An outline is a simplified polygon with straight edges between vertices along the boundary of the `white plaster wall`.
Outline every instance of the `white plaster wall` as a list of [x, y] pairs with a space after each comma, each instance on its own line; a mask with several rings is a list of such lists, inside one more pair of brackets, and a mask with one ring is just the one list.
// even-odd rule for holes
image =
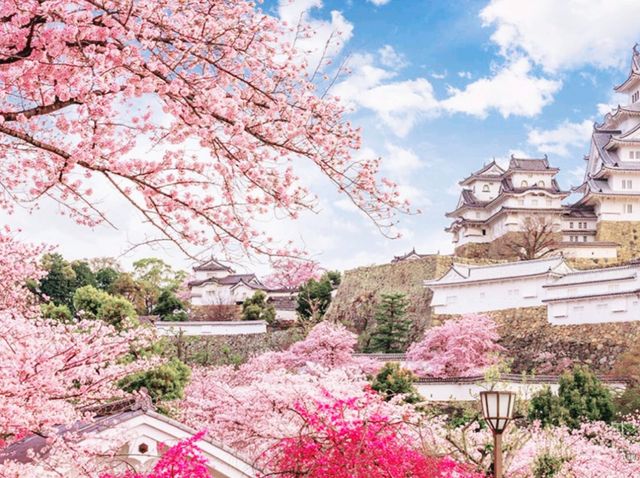
[[[617, 249], [614, 247], [600, 247], [596, 246], [590, 247], [573, 247], [570, 246], [561, 248], [565, 257], [572, 258], [617, 258]], [[594, 240], [593, 236], [587, 236], [587, 242], [593, 242]], [[564, 241], [569, 241], [569, 239], [565, 237]]]
[[591, 324], [609, 322], [619, 322], [640, 320], [640, 301], [637, 295], [595, 298], [582, 300], [570, 300], [548, 303], [548, 321], [552, 324], [556, 325], [577, 324]]
[[262, 334], [267, 332], [267, 324], [263, 321], [230, 321], [206, 322], [156, 322], [155, 325], [159, 335], [176, 335], [180, 333], [187, 336], [226, 335], [241, 335]]
[[[444, 383], [434, 382], [432, 383], [416, 383], [415, 386], [422, 397], [429, 401], [475, 401], [479, 400], [479, 392], [491, 389], [492, 384], [486, 383], [456, 383], [446, 382]], [[550, 384], [505, 382], [501, 382], [496, 385], [496, 389], [515, 392], [518, 399], [530, 399], [533, 395], [548, 385], [555, 394], [559, 388], [558, 384]], [[625, 390], [625, 383], [607, 383], [607, 386], [615, 390]]]
[[[611, 221], [640, 221], [640, 197], [630, 197], [624, 198], [609, 196], [598, 198], [599, 203], [598, 212], [600, 220]], [[626, 204], [632, 204], [632, 213], [627, 213], [624, 209]]]
[[507, 278], [503, 281], [497, 281], [445, 286], [430, 287], [433, 291], [432, 305], [434, 313], [441, 314], [462, 314], [506, 309], [520, 307], [534, 307], [542, 305], [544, 294], [542, 286], [547, 282], [547, 275], [530, 278]]

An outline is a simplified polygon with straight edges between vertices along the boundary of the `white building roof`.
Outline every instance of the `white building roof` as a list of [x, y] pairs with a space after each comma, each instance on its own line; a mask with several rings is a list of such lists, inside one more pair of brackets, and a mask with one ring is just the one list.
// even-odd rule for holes
[[562, 256], [555, 256], [547, 258], [532, 260], [490, 265], [471, 265], [454, 263], [447, 273], [438, 280], [423, 281], [425, 286], [432, 287], [462, 284], [485, 281], [498, 281], [510, 278], [527, 277], [548, 274], [554, 274], [563, 275], [573, 271], [566, 263]]
[[616, 267], [586, 270], [582, 271], [575, 271], [565, 275], [557, 280], [553, 283], [544, 285], [543, 287], [551, 288], [574, 285], [587, 284], [601, 282], [606, 282], [628, 280], [637, 278], [640, 265], [628, 265]]

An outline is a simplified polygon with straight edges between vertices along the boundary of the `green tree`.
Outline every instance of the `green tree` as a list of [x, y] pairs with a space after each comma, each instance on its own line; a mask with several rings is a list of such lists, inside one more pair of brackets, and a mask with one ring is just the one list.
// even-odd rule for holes
[[76, 290], [73, 296], [73, 306], [76, 314], [82, 318], [93, 319], [97, 319], [100, 308], [111, 296], [107, 293], [92, 286], [88, 285]]
[[154, 402], [179, 399], [183, 397], [184, 388], [189, 380], [191, 372], [189, 367], [179, 360], [175, 358], [166, 363], [147, 371], [134, 374], [124, 378], [118, 383], [119, 387], [125, 391], [130, 392], [137, 391], [144, 387], [147, 391]]
[[40, 280], [38, 288], [39, 293], [45, 296], [56, 305], [65, 305], [72, 308], [73, 295], [75, 290], [74, 286], [76, 279], [76, 274], [70, 263], [57, 253], [43, 254], [42, 265], [47, 274]]
[[242, 316], [243, 320], [263, 320], [270, 324], [275, 321], [276, 314], [274, 306], [267, 302], [267, 296], [265, 292], [259, 290], [254, 293], [254, 295], [248, 298], [243, 302], [242, 309]]
[[298, 293], [296, 310], [299, 316], [304, 320], [311, 321], [312, 323], [319, 322], [330, 305], [333, 290], [340, 284], [340, 272], [336, 271], [327, 271], [319, 280], [313, 279], [308, 280], [305, 284], [301, 285]]
[[134, 270], [133, 275], [137, 282], [140, 288], [144, 309], [144, 313], [152, 313], [162, 291], [165, 290], [176, 291], [186, 276], [185, 271], [176, 271], [168, 264], [161, 259], [157, 258], [144, 258], [133, 263]]
[[110, 291], [113, 285], [116, 281], [120, 275], [120, 272], [115, 269], [111, 267], [103, 267], [96, 272], [95, 276], [96, 282], [96, 286], [100, 289], [106, 291]]
[[71, 267], [75, 274], [75, 278], [72, 285], [74, 291], [79, 288], [87, 285], [96, 286], [97, 284], [96, 280], [95, 275], [91, 269], [88, 262], [83, 260], [77, 260], [70, 263]]
[[160, 316], [161, 320], [176, 320], [176, 315], [179, 320], [185, 320], [181, 318], [186, 316], [185, 310], [185, 306], [171, 290], [165, 289], [167, 290], [162, 291], [159, 297], [156, 305], [152, 313]]
[[572, 428], [578, 428], [584, 421], [599, 421], [610, 422], [614, 416], [614, 404], [612, 395], [608, 388], [600, 382], [594, 374], [586, 367], [576, 367], [572, 372], [568, 372], [562, 375], [559, 382], [558, 396], [553, 395], [549, 388], [533, 396], [530, 403], [529, 418], [539, 420], [546, 425], [566, 425]]
[[103, 302], [98, 311], [97, 318], [117, 328], [122, 328], [127, 319], [135, 319], [137, 315], [136, 311], [132, 304], [123, 297], [109, 295], [104, 302]]
[[371, 388], [382, 395], [387, 402], [396, 396], [403, 395], [403, 400], [407, 403], [416, 403], [422, 400], [414, 385], [415, 377], [413, 373], [409, 370], [401, 367], [399, 363], [395, 362], [387, 362], [374, 378], [371, 385]]
[[116, 327], [121, 327], [127, 318], [136, 318], [137, 315], [135, 309], [131, 303], [123, 297], [113, 296], [104, 291], [91, 286], [85, 286], [76, 290], [73, 299], [73, 304], [77, 315], [81, 318], [93, 320], [102, 320]]
[[65, 304], [57, 305], [52, 302], [49, 302], [40, 306], [43, 317], [55, 320], [64, 323], [68, 323], [72, 321], [72, 315], [69, 309]]
[[400, 353], [405, 351], [409, 341], [409, 333], [411, 326], [411, 321], [405, 317], [408, 302], [403, 294], [382, 294], [381, 301], [376, 310], [375, 316], [376, 326], [372, 334], [368, 349], [371, 352], [394, 353]]

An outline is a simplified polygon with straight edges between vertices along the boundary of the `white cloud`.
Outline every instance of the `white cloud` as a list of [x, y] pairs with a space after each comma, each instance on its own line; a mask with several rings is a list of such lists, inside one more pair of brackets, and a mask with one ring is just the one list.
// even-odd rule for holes
[[557, 154], [561, 156], [568, 156], [570, 152], [569, 148], [585, 147], [590, 137], [593, 130], [593, 124], [591, 120], [585, 120], [579, 123], [570, 122], [566, 120], [555, 128], [547, 130], [534, 129], [529, 132], [528, 137], [528, 143], [534, 146], [539, 152]]
[[391, 1], [389, 0], [367, 0], [371, 3], [377, 6], [380, 6], [385, 5]]
[[457, 73], [460, 78], [471, 79], [473, 75], [472, 74], [471, 72], [467, 71], [461, 71]]
[[439, 108], [431, 83], [424, 78], [391, 82], [387, 81], [396, 77], [397, 73], [375, 66], [375, 58], [369, 54], [356, 54], [351, 58], [349, 65], [352, 70], [352, 74], [333, 88], [332, 93], [340, 97], [345, 105], [356, 108], [360, 107], [368, 109], [376, 113], [380, 120], [398, 136], [403, 137], [410, 131], [420, 116], [435, 116]]
[[504, 118], [514, 115], [531, 117], [540, 113], [542, 108], [553, 101], [553, 95], [561, 88], [561, 82], [531, 75], [531, 65], [528, 60], [521, 58], [507, 64], [496, 72], [493, 76], [479, 79], [469, 84], [462, 90], [454, 88], [450, 89], [451, 96], [442, 102], [442, 106], [450, 112], [466, 113], [474, 116], [485, 117], [492, 110], [497, 110]]
[[382, 165], [384, 167], [397, 172], [397, 176], [404, 176], [409, 175], [419, 169], [425, 167], [425, 162], [420, 159], [415, 152], [397, 145], [387, 142], [385, 145], [387, 152], [386, 162]]
[[495, 31], [490, 38], [500, 47], [504, 57], [512, 57], [515, 52], [525, 52], [535, 63], [541, 65], [546, 71], [556, 71], [590, 65], [601, 68], [622, 66], [628, 60], [631, 47], [638, 38], [638, 18], [640, 18], [640, 3], [636, 0], [569, 0], [560, 2], [556, 0], [539, 0], [527, 2], [507, 0], [492, 0], [479, 14], [485, 26], [495, 26]]
[[397, 52], [392, 46], [387, 44], [382, 47], [378, 51], [380, 57], [380, 61], [382, 65], [392, 69], [400, 69], [408, 65], [405, 55]]
[[[342, 13], [336, 10], [331, 11], [331, 17], [330, 21], [313, 18], [310, 12], [314, 9], [321, 9], [323, 5], [322, 0], [279, 0], [278, 13], [281, 19], [291, 28], [295, 30], [298, 25], [304, 25], [309, 27], [312, 33], [305, 37], [298, 37], [295, 44], [301, 60], [304, 59], [313, 70], [323, 59], [323, 54], [330, 59], [340, 53], [345, 43], [349, 41], [353, 34], [353, 24], [346, 20]], [[292, 42], [296, 33], [291, 32]]]
[[447, 72], [446, 70], [440, 73], [433, 72], [430, 76], [435, 79], [443, 79], [447, 77]]

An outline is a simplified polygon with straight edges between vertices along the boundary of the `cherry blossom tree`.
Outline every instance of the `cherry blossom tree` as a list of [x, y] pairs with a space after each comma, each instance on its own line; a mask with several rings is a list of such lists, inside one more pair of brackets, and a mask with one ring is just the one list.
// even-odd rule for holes
[[304, 477], [313, 478], [376, 478], [399, 477], [428, 478], [482, 478], [483, 474], [473, 472], [468, 468], [451, 460], [425, 456], [413, 447], [403, 432], [404, 423], [371, 411], [376, 407], [378, 401], [369, 394], [362, 397], [339, 400], [329, 403], [294, 404], [294, 408], [300, 417], [302, 424], [297, 435], [282, 439], [266, 453], [266, 463], [264, 477], [279, 476], [286, 478]]
[[419, 375], [437, 377], [462, 377], [480, 375], [490, 366], [498, 362], [498, 353], [504, 349], [498, 344], [499, 336], [496, 323], [489, 316], [470, 314], [457, 319], [448, 320], [444, 324], [428, 329], [421, 341], [413, 344], [407, 352], [407, 360], [412, 363], [411, 368]]
[[81, 408], [123, 394], [115, 386], [116, 380], [150, 365], [144, 361], [126, 363], [120, 359], [131, 351], [148, 345], [153, 334], [144, 329], [117, 331], [102, 321], [82, 321], [71, 324], [63, 324], [41, 318], [31, 305], [29, 293], [24, 286], [26, 280], [39, 278], [43, 274], [37, 262], [37, 254], [43, 248], [21, 244], [8, 235], [0, 235], [0, 272], [3, 278], [3, 293], [0, 302], [0, 323], [2, 330], [0, 345], [0, 438], [7, 443], [33, 432], [48, 433], [52, 426], [75, 421], [82, 417]]
[[[378, 179], [379, 159], [355, 161], [351, 153], [360, 146], [360, 132], [343, 118], [344, 111], [337, 98], [316, 89], [318, 74], [311, 74], [307, 65], [298, 61], [294, 46], [287, 41], [292, 30], [247, 0], [219, 1], [205, 0], [7, 0], [0, 6], [0, 123], [2, 206], [10, 210], [17, 202], [30, 204], [46, 196], [59, 203], [62, 210], [80, 223], [89, 225], [110, 221], [93, 197], [95, 187], [107, 188], [123, 197], [158, 234], [154, 241], [171, 241], [187, 252], [189, 246], [216, 243], [223, 249], [239, 244], [245, 251], [272, 254], [284, 253], [262, 231], [256, 219], [275, 212], [295, 219], [301, 211], [315, 208], [315, 198], [298, 178], [293, 162], [305, 161], [317, 168], [384, 231], [390, 234], [396, 210], [406, 208], [393, 182]], [[299, 35], [310, 35], [308, 29], [300, 28]]]
[[272, 265], [273, 273], [265, 279], [265, 284], [271, 288], [281, 288], [294, 290], [311, 279], [319, 279], [324, 271], [317, 262], [311, 261], [296, 260], [289, 258], [279, 258], [272, 261]]

